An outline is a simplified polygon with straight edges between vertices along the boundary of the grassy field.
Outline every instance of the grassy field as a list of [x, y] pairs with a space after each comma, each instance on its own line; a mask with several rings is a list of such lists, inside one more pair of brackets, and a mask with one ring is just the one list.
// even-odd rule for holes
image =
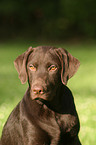
[[[66, 48], [71, 54], [79, 59], [81, 63], [81, 65], [78, 71], [74, 77], [70, 79], [68, 83], [68, 87], [70, 88], [73, 93], [77, 110], [79, 115], [81, 125], [80, 134], [79, 132], [80, 139], [83, 145], [95, 145], [96, 143], [96, 45], [87, 43], [86, 44], [82, 43], [83, 44], [60, 44], [54, 46], [58, 46]], [[0, 137], [1, 135], [2, 130], [4, 123], [5, 123], [7, 118], [14, 107], [21, 99], [26, 91], [27, 85], [21, 85], [19, 78], [18, 80], [18, 75], [14, 67], [13, 61], [14, 61], [16, 57], [22, 53], [31, 45], [33, 46], [42, 45], [42, 44], [23, 43], [13, 44], [8, 43], [6, 44], [0, 44]]]

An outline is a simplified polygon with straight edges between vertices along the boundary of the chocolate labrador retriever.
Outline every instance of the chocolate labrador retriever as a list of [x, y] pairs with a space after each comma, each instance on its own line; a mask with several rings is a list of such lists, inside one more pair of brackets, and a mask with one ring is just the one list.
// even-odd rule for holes
[[73, 97], [71, 92], [66, 85], [68, 80], [75, 74], [80, 64], [79, 61], [63, 48], [59, 48], [44, 46], [40, 46], [35, 48], [30, 47], [27, 51], [18, 57], [14, 62], [22, 84], [24, 84], [28, 79], [29, 86], [23, 98], [13, 111], [9, 117], [5, 125], [3, 130], [1, 139], [2, 145], [81, 145], [78, 136], [79, 128], [80, 128], [78, 116], [76, 111]]

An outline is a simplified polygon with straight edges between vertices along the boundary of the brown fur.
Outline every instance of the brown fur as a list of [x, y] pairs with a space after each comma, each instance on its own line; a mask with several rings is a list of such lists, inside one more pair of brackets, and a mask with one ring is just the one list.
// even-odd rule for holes
[[20, 102], [12, 112], [7, 121], [5, 125], [3, 130], [1, 139], [2, 145], [79, 145], [81, 144], [78, 137], [79, 129], [80, 126], [78, 116], [75, 107], [73, 96], [69, 89], [66, 85], [68, 80], [75, 74], [80, 64], [78, 60], [72, 56], [69, 52], [61, 48], [39, 46], [35, 48], [30, 47], [28, 50], [17, 58], [14, 63], [20, 78], [22, 84], [26, 83], [27, 79], [28, 79], [29, 86], [23, 98]]

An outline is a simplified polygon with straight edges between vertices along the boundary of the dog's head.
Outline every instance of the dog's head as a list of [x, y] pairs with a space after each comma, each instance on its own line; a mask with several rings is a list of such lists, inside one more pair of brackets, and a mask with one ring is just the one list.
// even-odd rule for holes
[[65, 85], [67, 84], [68, 79], [70, 79], [76, 72], [77, 71], [80, 64], [81, 63], [68, 52], [64, 49], [63, 48], [59, 48], [43, 46], [38, 46], [40, 47], [33, 48], [31, 47], [24, 53], [17, 58], [14, 63], [18, 73], [19, 73], [19, 77], [20, 79], [22, 84], [26, 83], [27, 79], [28, 79], [30, 91], [30, 95], [32, 99], [36, 99], [40, 98], [46, 100], [52, 100], [53, 96], [55, 95], [62, 84]]

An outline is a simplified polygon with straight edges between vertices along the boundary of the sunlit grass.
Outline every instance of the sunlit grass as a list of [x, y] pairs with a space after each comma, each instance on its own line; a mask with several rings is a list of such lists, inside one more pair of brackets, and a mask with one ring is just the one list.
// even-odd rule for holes
[[[67, 45], [69, 44], [63, 45], [56, 45], [62, 47], [67, 48], [73, 56], [77, 57], [80, 61], [81, 65], [78, 71], [74, 77], [70, 79], [68, 83], [68, 87], [70, 88], [73, 93], [77, 110], [78, 112], [81, 124], [80, 133], [79, 132], [80, 139], [83, 145], [95, 145], [96, 143], [96, 45], [83, 44], [73, 45]], [[15, 45], [11, 44], [5, 44], [7, 45], [2, 44], [1, 46], [0, 44], [0, 134], [1, 134], [3, 126], [6, 121], [7, 118], [12, 110], [21, 99], [26, 91], [27, 85], [21, 85], [21, 84], [18, 78], [18, 75], [14, 67], [13, 61], [14, 61], [16, 57], [25, 51], [31, 44], [30, 45], [20, 44]], [[34, 43], [33, 47], [36, 46]], [[37, 44], [40, 45], [42, 44]]]

